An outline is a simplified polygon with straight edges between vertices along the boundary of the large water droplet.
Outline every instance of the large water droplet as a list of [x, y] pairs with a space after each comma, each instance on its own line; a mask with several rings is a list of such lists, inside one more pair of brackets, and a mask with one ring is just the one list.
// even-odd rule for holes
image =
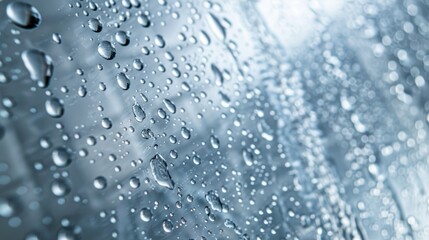
[[185, 127], [182, 127], [181, 130], [181, 134], [184, 139], [190, 139], [191, 135], [191, 133], [189, 129]]
[[64, 167], [68, 166], [71, 162], [71, 158], [66, 148], [62, 147], [59, 147], [52, 151], [52, 159], [54, 163], [57, 167]]
[[171, 178], [170, 174], [168, 170], [166, 161], [164, 159], [161, 155], [157, 154], [150, 160], [150, 165], [152, 173], [153, 176], [156, 182], [161, 186], [165, 187], [169, 189], [173, 189], [174, 187], [174, 182]]
[[54, 180], [51, 186], [51, 191], [55, 196], [62, 197], [66, 195], [70, 192], [71, 189], [68, 183], [63, 179], [57, 179], [55, 180]]
[[211, 13], [210, 13], [206, 15], [206, 19], [209, 26], [211, 30], [216, 37], [217, 38], [222, 41], [226, 38], [226, 31], [224, 27], [222, 25], [217, 17]]
[[163, 48], [165, 46], [165, 42], [164, 38], [160, 35], [156, 35], [155, 38], [154, 43], [155, 41], [155, 45], [161, 48]]
[[58, 118], [62, 116], [64, 112], [64, 108], [62, 103], [61, 103], [59, 99], [53, 97], [53, 98], [48, 99], [45, 103], [45, 108], [47, 113], [51, 116], [55, 118]]
[[204, 45], [209, 45], [211, 41], [209, 36], [208, 35], [205, 31], [200, 31], [199, 36], [199, 38], [200, 42]]
[[149, 27], [151, 22], [150, 21], [146, 15], [142, 14], [138, 16], [137, 19], [138, 23], [142, 26], [146, 28], [147, 27]]
[[117, 82], [120, 88], [124, 90], [128, 90], [130, 85], [130, 81], [128, 77], [125, 73], [121, 72], [122, 73], [119, 73], [116, 77]]
[[171, 221], [167, 219], [165, 220], [164, 220], [162, 224], [163, 228], [163, 229], [166, 233], [170, 233], [173, 229], [174, 227]]
[[14, 206], [12, 199], [2, 198], [0, 198], [0, 217], [7, 218], [8, 218], [14, 215], [16, 211], [16, 206]]
[[95, 178], [93, 182], [93, 185], [96, 189], [101, 190], [105, 189], [107, 186], [107, 182], [106, 178], [102, 176], [99, 176]]
[[146, 114], [140, 105], [136, 102], [135, 102], [132, 107], [132, 112], [133, 110], [134, 118], [137, 120], [135, 121], [141, 122], [146, 118]]
[[125, 31], [118, 31], [115, 35], [115, 39], [120, 45], [125, 46], [129, 44], [130, 40], [130, 39], [126, 33]]
[[165, 99], [163, 100], [164, 104], [168, 110], [170, 112], [174, 114], [176, 111], [176, 107], [169, 99]]
[[135, 189], [139, 187], [140, 186], [140, 182], [139, 178], [138, 178], [134, 176], [130, 178], [129, 184], [131, 188]]
[[212, 210], [220, 212], [222, 211], [222, 204], [219, 198], [215, 193], [214, 191], [208, 191], [206, 195], [205, 196], [206, 201], [208, 202]]
[[40, 87], [46, 87], [49, 85], [49, 81], [53, 73], [53, 66], [52, 59], [47, 55], [43, 52], [35, 49], [25, 50], [21, 55], [22, 61], [29, 72], [32, 80], [37, 81]]
[[33, 6], [27, 3], [21, 2], [13, 2], [8, 4], [6, 9], [6, 13], [9, 18], [14, 24], [18, 26], [26, 29], [30, 29], [35, 28], [40, 25], [41, 21], [41, 15], [37, 9]]
[[92, 18], [88, 20], [88, 26], [92, 31], [96, 32], [100, 32], [102, 29], [102, 25], [99, 20], [95, 18]]
[[112, 121], [108, 118], [103, 118], [101, 122], [102, 127], [106, 129], [110, 129], [112, 126]]
[[153, 215], [151, 210], [148, 208], [142, 208], [140, 212], [140, 216], [141, 220], [145, 222], [149, 222], [151, 219]]
[[116, 54], [116, 50], [113, 46], [109, 41], [103, 41], [99, 43], [98, 48], [98, 52], [100, 56], [108, 60], [110, 60], [114, 58]]
[[215, 83], [218, 86], [222, 86], [224, 81], [224, 79], [222, 75], [222, 73], [216, 65], [212, 64], [211, 67], [212, 72], [213, 72]]

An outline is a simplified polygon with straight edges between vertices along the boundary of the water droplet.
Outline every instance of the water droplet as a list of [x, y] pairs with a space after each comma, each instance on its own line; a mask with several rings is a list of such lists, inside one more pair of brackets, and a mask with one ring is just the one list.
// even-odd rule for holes
[[21, 2], [13, 2], [8, 4], [6, 9], [6, 13], [10, 20], [16, 25], [23, 28], [27, 29], [31, 29], [35, 28], [40, 25], [41, 21], [41, 15], [37, 9], [33, 6], [27, 3]]
[[4, 198], [0, 198], [0, 217], [7, 218], [8, 218], [14, 215], [16, 211], [16, 207], [11, 199]]
[[148, 208], [142, 208], [140, 212], [140, 219], [145, 222], [149, 222], [152, 218], [153, 215], [151, 210]]
[[106, 178], [102, 176], [99, 176], [95, 178], [93, 182], [93, 185], [96, 189], [101, 190], [105, 189], [107, 186], [107, 182]]
[[55, 43], [60, 44], [61, 44], [62, 40], [62, 39], [61, 35], [57, 33], [53, 33], [52, 35], [52, 39]]
[[87, 90], [85, 86], [80, 86], [78, 90], [78, 95], [81, 97], [85, 97], [87, 93]]
[[219, 198], [215, 193], [214, 191], [208, 191], [206, 195], [205, 196], [206, 201], [208, 202], [212, 210], [220, 212], [222, 211], [222, 204]]
[[108, 60], [110, 60], [114, 58], [116, 54], [116, 50], [109, 41], [103, 41], [99, 43], [98, 48], [98, 52], [100, 56]]
[[161, 155], [157, 154], [150, 160], [150, 165], [152, 173], [153, 176], [156, 182], [161, 186], [165, 187], [169, 189], [173, 189], [174, 187], [174, 182], [171, 178], [170, 174], [168, 170], [166, 161], [164, 159]]
[[149, 129], [143, 129], [141, 133], [142, 137], [145, 139], [150, 139], [151, 137], [155, 137], [154, 136], [153, 132]]
[[61, 227], [59, 231], [58, 232], [57, 236], [57, 240], [75, 240], [80, 239], [79, 235], [76, 233], [72, 227], [68, 226], [69, 227]]
[[133, 68], [137, 70], [137, 71], [141, 71], [143, 68], [144, 67], [143, 64], [140, 59], [135, 59], [133, 62]]
[[211, 137], [210, 135], [210, 141], [211, 145], [214, 149], [218, 149], [219, 147], [219, 140], [216, 136], [212, 135]]
[[146, 28], [150, 26], [151, 23], [147, 16], [143, 14], [142, 14], [138, 16], [137, 20], [140, 25]]
[[136, 121], [141, 122], [146, 118], [146, 114], [140, 105], [136, 102], [135, 102], [132, 107], [132, 112], [133, 110], [134, 117]]
[[47, 55], [43, 52], [35, 49], [31, 49], [23, 52], [21, 55], [22, 60], [26, 68], [30, 74], [31, 79], [38, 82], [39, 87], [46, 87], [49, 85], [49, 81], [53, 73], [53, 66], [52, 59]]
[[224, 81], [224, 79], [221, 72], [217, 66], [213, 64], [211, 65], [211, 69], [213, 73], [215, 81], [215, 84], [218, 86], [222, 86]]
[[63, 179], [58, 179], [54, 180], [51, 186], [51, 191], [55, 196], [62, 197], [68, 194], [70, 191], [71, 190], [70, 187], [67, 182]]
[[226, 31], [224, 27], [221, 24], [219, 20], [216, 16], [211, 13], [210, 13], [206, 15], [206, 19], [209, 26], [211, 30], [216, 37], [217, 38], [222, 41], [226, 38]]
[[165, 119], [167, 116], [167, 114], [164, 109], [160, 108], [159, 108], [157, 112], [159, 117], [162, 119]]
[[55, 98], [50, 98], [52, 99], [48, 99], [45, 103], [45, 108], [47, 113], [51, 116], [55, 118], [58, 118], [62, 116], [64, 112], [64, 108], [62, 103], [61, 103], [59, 99]]
[[274, 132], [272, 128], [265, 122], [266, 121], [262, 119], [258, 122], [257, 127], [257, 128], [259, 132], [260, 133], [262, 138], [266, 139], [268, 141], [273, 141], [274, 137]]
[[164, 104], [170, 113], [171, 112], [173, 115], [176, 111], [176, 107], [169, 99], [165, 99], [163, 100]]
[[185, 127], [182, 127], [181, 130], [181, 134], [184, 139], [190, 139], [191, 135], [191, 133], [189, 129]]
[[174, 226], [173, 225], [171, 221], [167, 219], [168, 220], [164, 220], [162, 224], [163, 228], [163, 229], [166, 233], [170, 233], [173, 229]]
[[88, 26], [92, 31], [96, 32], [100, 32], [102, 29], [102, 25], [99, 20], [95, 18], [92, 18], [88, 20]]
[[242, 156], [244, 161], [247, 166], [252, 166], [253, 164], [254, 158], [253, 154], [249, 151], [245, 149], [243, 149], [242, 152]]
[[117, 31], [115, 35], [115, 39], [120, 45], [125, 46], [129, 44], [130, 40], [130, 39], [126, 33], [125, 31]]
[[230, 98], [224, 93], [223, 92], [219, 92], [219, 93], [221, 97], [221, 105], [226, 108], [230, 106], [230, 102], [231, 102]]
[[125, 73], [121, 72], [122, 73], [117, 74], [116, 79], [118, 84], [120, 88], [124, 90], [128, 90], [130, 85], [130, 81], [128, 77]]
[[209, 45], [211, 41], [209, 36], [208, 35], [205, 31], [200, 31], [199, 36], [200, 42], [204, 45]]
[[160, 48], [163, 48], [165, 46], [165, 42], [164, 38], [160, 35], [156, 35], [155, 38], [154, 42], [156, 43], [154, 44]]
[[68, 166], [71, 162], [71, 158], [66, 148], [62, 147], [59, 147], [52, 151], [52, 159], [54, 163], [57, 167], [64, 167]]
[[139, 187], [140, 186], [140, 182], [139, 178], [135, 177], [131, 177], [129, 183], [130, 187], [135, 189]]
[[112, 126], [112, 121], [108, 118], [103, 118], [101, 122], [102, 127], [106, 129], [110, 129]]

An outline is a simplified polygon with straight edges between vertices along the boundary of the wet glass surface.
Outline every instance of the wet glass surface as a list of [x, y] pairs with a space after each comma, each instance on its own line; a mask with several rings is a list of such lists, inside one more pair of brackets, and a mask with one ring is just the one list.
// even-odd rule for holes
[[314, 239], [429, 239], [429, 160], [428, 156], [429, 88], [425, 81], [429, 79], [429, 2], [425, 0], [371, 0], [349, 1], [342, 0], [224, 1], [117, 0], [95, 1], [47, 0], [21, 1], [0, 1], [0, 239]]

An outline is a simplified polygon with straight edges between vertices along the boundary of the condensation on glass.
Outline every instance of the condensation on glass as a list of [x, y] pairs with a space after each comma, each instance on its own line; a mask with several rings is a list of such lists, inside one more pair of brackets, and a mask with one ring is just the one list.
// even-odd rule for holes
[[429, 88], [425, 81], [429, 79], [429, 3], [425, 0], [366, 0], [356, 1], [334, 0], [239, 0], [235, 1], [123, 0], [90, 1], [86, 0], [3, 0], [0, 6], [0, 239], [354, 239], [429, 239], [429, 161], [428, 154]]

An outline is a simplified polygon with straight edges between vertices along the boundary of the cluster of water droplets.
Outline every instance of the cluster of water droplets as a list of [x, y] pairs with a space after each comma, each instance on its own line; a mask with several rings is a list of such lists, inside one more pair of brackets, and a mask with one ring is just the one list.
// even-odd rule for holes
[[[423, 17], [428, 4], [407, 3], [405, 8], [394, 3], [362, 1], [345, 5], [346, 13], [337, 20], [328, 18], [314, 1], [305, 1], [316, 23], [315, 32], [301, 48], [292, 53], [286, 51], [288, 43], [280, 42], [283, 25], [273, 28], [260, 3], [243, 1], [142, 1], [138, 0], [76, 1], [40, 1], [29, 3], [14, 1], [8, 3], [0, 2], [0, 9], [4, 12], [0, 56], [0, 151], [4, 154], [0, 160], [0, 233], [8, 239], [172, 239], [176, 238], [195, 239], [425, 239], [428, 235], [428, 187], [427, 140], [429, 100], [424, 93], [429, 67], [427, 19]], [[380, 12], [389, 17], [395, 8], [395, 25], [388, 27], [389, 18], [374, 16]], [[289, 11], [267, 1], [261, 1], [273, 11]], [[372, 50], [363, 53], [360, 48]]]

